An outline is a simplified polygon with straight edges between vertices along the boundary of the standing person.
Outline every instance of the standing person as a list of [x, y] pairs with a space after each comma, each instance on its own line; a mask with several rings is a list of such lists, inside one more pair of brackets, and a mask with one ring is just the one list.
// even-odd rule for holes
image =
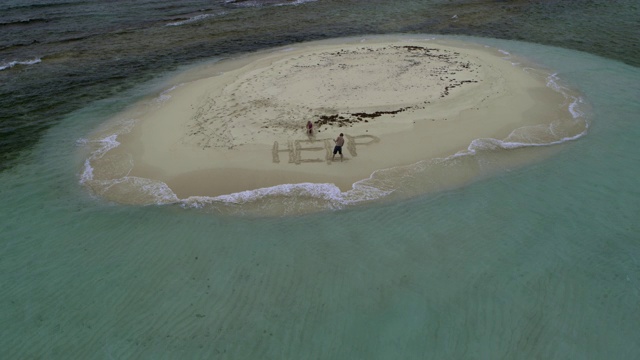
[[334, 148], [333, 153], [332, 162], [335, 157], [336, 153], [339, 153], [341, 158], [341, 163], [343, 160], [342, 145], [343, 147], [345, 139], [344, 141], [343, 133], [339, 133], [341, 134], [334, 140], [335, 144], [336, 144]]
[[307, 132], [308, 135], [312, 135], [313, 131], [313, 123], [310, 121], [308, 121], [306, 126]]

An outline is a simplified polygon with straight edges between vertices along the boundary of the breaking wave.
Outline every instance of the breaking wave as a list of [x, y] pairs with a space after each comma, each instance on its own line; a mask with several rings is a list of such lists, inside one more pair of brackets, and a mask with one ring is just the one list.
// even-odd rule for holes
[[230, 5], [236, 7], [242, 7], [246, 8], [253, 7], [278, 6], [295, 6], [317, 1], [319, 0], [288, 0], [290, 1], [282, 0], [263, 0], [259, 1], [255, 0], [225, 0], [225, 4]]
[[21, 66], [32, 65], [37, 64], [41, 62], [41, 58], [35, 57], [37, 58], [31, 59], [33, 60], [14, 61], [2, 63], [0, 63], [0, 71], [12, 68], [15, 66], [23, 65]]
[[166, 26], [179, 26], [193, 23], [205, 20], [209, 18], [222, 16], [226, 15], [226, 12], [220, 12], [216, 13], [213, 13], [201, 14], [185, 19], [173, 22], [166, 24]]

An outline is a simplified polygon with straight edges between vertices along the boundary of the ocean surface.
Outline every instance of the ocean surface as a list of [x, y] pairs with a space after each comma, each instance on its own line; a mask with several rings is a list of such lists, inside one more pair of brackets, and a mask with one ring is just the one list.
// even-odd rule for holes
[[[0, 359], [214, 358], [219, 359], [532, 359], [631, 359], [640, 357], [640, 151], [640, 5], [635, 1], [331, 1], [148, 1], [0, 0], [0, 325]], [[233, 216], [179, 204], [139, 206], [114, 204], [96, 197], [81, 184], [87, 136], [116, 113], [139, 100], [162, 93], [165, 79], [198, 65], [244, 53], [312, 40], [382, 34], [448, 37], [492, 46], [542, 65], [582, 95], [581, 115], [589, 120], [588, 134], [548, 147], [552, 156], [528, 165], [509, 168], [444, 191], [296, 216]], [[505, 157], [519, 150], [497, 149]]]

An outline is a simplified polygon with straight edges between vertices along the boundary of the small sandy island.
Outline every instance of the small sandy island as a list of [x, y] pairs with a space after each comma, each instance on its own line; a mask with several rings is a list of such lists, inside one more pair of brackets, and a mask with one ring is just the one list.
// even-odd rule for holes
[[[84, 169], [83, 182], [99, 195], [118, 202], [141, 204], [183, 201], [187, 199], [226, 199], [236, 204], [271, 192], [263, 190], [287, 184], [325, 184], [309, 193], [326, 191], [345, 194], [355, 189], [354, 184], [365, 179], [373, 180], [378, 169], [393, 169], [435, 159], [448, 159], [457, 154], [474, 152], [470, 147], [481, 139], [492, 139], [491, 146], [508, 149], [504, 144], [550, 144], [585, 133], [585, 122], [576, 122], [567, 93], [550, 86], [548, 72], [523, 67], [504, 52], [483, 46], [453, 41], [379, 38], [368, 39], [314, 42], [247, 55], [210, 64], [173, 79], [160, 96], [132, 107], [98, 132], [89, 142], [94, 144]], [[363, 195], [366, 199], [395, 191], [394, 178], [405, 183], [407, 174], [399, 173], [387, 178], [383, 187], [368, 183], [367, 188], [377, 187], [378, 195]], [[340, 133], [345, 134], [344, 161], [338, 156], [332, 161], [334, 140]], [[313, 134], [305, 132], [308, 120], [313, 123]], [[454, 178], [438, 180], [443, 183], [456, 183]], [[328, 191], [326, 183], [335, 185]]]

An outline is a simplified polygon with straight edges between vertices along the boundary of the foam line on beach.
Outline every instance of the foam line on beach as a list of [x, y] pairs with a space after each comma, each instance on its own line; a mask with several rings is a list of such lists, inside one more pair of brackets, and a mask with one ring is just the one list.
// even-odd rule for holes
[[84, 168], [81, 175], [80, 179], [80, 183], [82, 184], [94, 179], [93, 172], [92, 162], [100, 158], [110, 150], [120, 145], [117, 141], [117, 135], [113, 134], [103, 139], [87, 141], [80, 141], [80, 143], [84, 145], [88, 145], [92, 143], [98, 144], [98, 149], [92, 152], [90, 156], [85, 160], [84, 164]]
[[136, 120], [134, 119], [127, 119], [117, 123], [113, 131], [107, 131], [107, 134], [102, 137], [95, 139], [91, 139], [81, 138], [76, 141], [76, 145], [83, 148], [89, 148], [89, 155], [84, 162], [82, 171], [80, 175], [80, 183], [84, 184], [88, 181], [94, 180], [94, 169], [92, 165], [96, 161], [102, 158], [111, 150], [116, 148], [121, 145], [117, 140], [118, 136], [130, 132], [135, 124]]
[[166, 90], [162, 91], [158, 97], [155, 100], [156, 103], [162, 103], [170, 100], [171, 98], [171, 92], [177, 89], [183, 85], [185, 84], [179, 84], [173, 86]]

